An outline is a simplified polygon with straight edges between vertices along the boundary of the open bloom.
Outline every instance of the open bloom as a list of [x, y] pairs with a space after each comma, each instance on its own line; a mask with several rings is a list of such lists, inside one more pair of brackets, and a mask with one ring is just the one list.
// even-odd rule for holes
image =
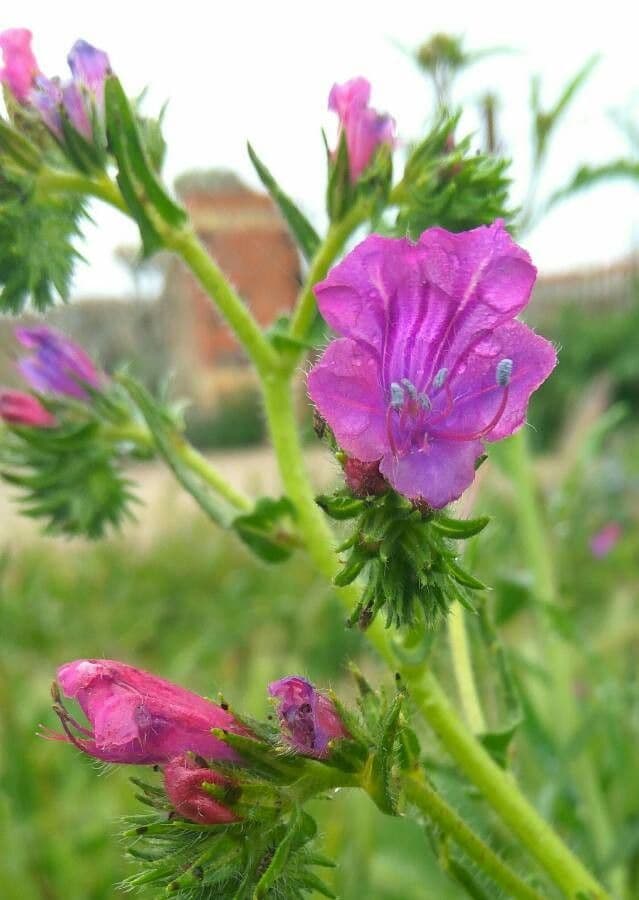
[[15, 332], [18, 341], [33, 353], [20, 359], [18, 366], [20, 372], [31, 387], [41, 393], [51, 393], [85, 400], [88, 396], [85, 386], [99, 389], [103, 381], [103, 377], [87, 353], [78, 345], [59, 332], [47, 326], [38, 326], [31, 328], [17, 328]]
[[177, 813], [187, 819], [204, 824], [226, 824], [240, 820], [228, 807], [211, 796], [202, 785], [207, 783], [222, 787], [231, 786], [231, 781], [213, 770], [202, 766], [186, 755], [170, 761], [164, 768], [164, 783], [167, 796]]
[[30, 93], [39, 70], [37, 62], [31, 48], [32, 33], [27, 29], [16, 28], [3, 31], [0, 35], [0, 46], [5, 64], [0, 70], [0, 81], [4, 83], [18, 102], [25, 103], [29, 100]]
[[37, 398], [29, 394], [15, 390], [5, 389], [0, 391], [0, 419], [8, 424], [13, 425], [42, 428], [53, 427], [56, 423], [55, 417], [47, 410]]
[[329, 741], [345, 738], [349, 736], [331, 701], [321, 693], [307, 680], [299, 676], [288, 676], [269, 685], [269, 693], [278, 703], [278, 713], [282, 729], [289, 743], [298, 753], [317, 758], [323, 758], [329, 753]]
[[71, 79], [63, 83], [57, 78], [50, 79], [40, 75], [35, 80], [34, 88], [30, 95], [30, 100], [39, 112], [47, 127], [59, 138], [63, 137], [62, 116], [66, 115], [72, 125], [87, 141], [91, 141], [93, 136], [93, 117], [94, 109], [101, 118], [104, 107], [104, 87], [106, 79], [111, 70], [107, 54], [82, 40], [77, 40], [68, 56], [68, 62], [72, 75]]
[[392, 148], [395, 143], [395, 122], [390, 116], [381, 114], [369, 106], [371, 84], [364, 77], [357, 77], [341, 85], [335, 84], [329, 95], [329, 109], [337, 113], [340, 121], [340, 133], [344, 133], [348, 151], [351, 183], [355, 183], [363, 172], [370, 164], [378, 148], [385, 144]]
[[190, 751], [207, 759], [238, 761], [237, 753], [211, 734], [213, 727], [241, 733], [245, 732], [231, 714], [216, 704], [164, 679], [117, 661], [101, 659], [80, 659], [62, 666], [57, 672], [57, 680], [65, 696], [76, 699], [91, 725], [90, 729], [75, 721], [61, 703], [55, 706], [65, 733], [48, 735], [74, 744], [86, 753], [106, 762], [141, 764], [164, 764]]
[[399, 493], [439, 509], [460, 496], [473, 480], [476, 460], [483, 454], [483, 441], [497, 441], [510, 435], [523, 424], [530, 395], [544, 382], [557, 362], [554, 346], [514, 318], [527, 304], [537, 274], [527, 253], [514, 243], [499, 221], [458, 235], [437, 227], [426, 230], [417, 242], [371, 235], [358, 245], [315, 289], [321, 314], [341, 338], [330, 343], [308, 378], [309, 395], [346, 452], [362, 462], [379, 461], [380, 472]]
[[622, 535], [622, 528], [619, 522], [613, 521], [609, 522], [593, 535], [590, 541], [590, 549], [593, 556], [598, 559], [606, 557], [615, 547], [619, 541]]

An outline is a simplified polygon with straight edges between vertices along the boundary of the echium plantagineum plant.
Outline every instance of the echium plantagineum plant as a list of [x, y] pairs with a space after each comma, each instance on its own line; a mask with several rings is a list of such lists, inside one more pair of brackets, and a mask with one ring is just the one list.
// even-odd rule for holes
[[[88, 659], [62, 664], [52, 696], [62, 730], [43, 732], [107, 763], [147, 766], [148, 776], [134, 779], [149, 810], [126, 828], [137, 871], [125, 883], [191, 898], [296, 898], [315, 893], [333, 896], [318, 870], [327, 865], [307, 802], [342, 787], [365, 792], [387, 816], [409, 815], [427, 823], [444, 870], [473, 896], [552, 897], [592, 900], [607, 898], [600, 861], [580, 860], [522, 793], [509, 769], [508, 745], [517, 717], [490, 730], [479, 706], [464, 634], [464, 609], [489, 623], [483, 585], [460, 561], [462, 543], [485, 529], [487, 518], [459, 518], [450, 506], [469, 488], [492, 445], [505, 439], [521, 515], [532, 547], [544, 542], [523, 431], [529, 399], [551, 373], [557, 359], [553, 346], [517, 318], [530, 299], [537, 270], [509, 231], [507, 162], [471, 152], [468, 139], [456, 140], [457, 117], [439, 119], [423, 140], [410, 148], [402, 176], [393, 177], [397, 124], [371, 106], [371, 85], [362, 77], [331, 88], [329, 106], [337, 116], [337, 139], [327, 147], [327, 234], [320, 236], [250, 147], [250, 157], [309, 265], [293, 314], [264, 331], [201, 243], [186, 212], [161, 180], [164, 146], [160, 122], [144, 116], [104, 52], [78, 40], [69, 54], [68, 80], [42, 74], [25, 29], [0, 34], [7, 115], [0, 122], [0, 308], [14, 314], [30, 305], [41, 313], [67, 295], [87, 201], [98, 197], [138, 224], [144, 257], [161, 250], [176, 254], [198, 279], [255, 368], [285, 494], [253, 500], [234, 487], [186, 440], [178, 406], [151, 395], [127, 370], [106, 374], [79, 346], [44, 324], [16, 329], [23, 388], [0, 391], [0, 459], [2, 476], [14, 489], [23, 509], [55, 534], [99, 536], [129, 515], [135, 492], [125, 464], [133, 457], [161, 459], [217, 527], [232, 530], [264, 563], [278, 564], [294, 553], [307, 554], [319, 574], [335, 587], [351, 626], [359, 627], [393, 675], [393, 686], [375, 689], [354, 671], [361, 694], [355, 711], [299, 675], [283, 676], [267, 688], [276, 713], [261, 723], [120, 661]], [[316, 497], [307, 474], [293, 390], [309, 358], [308, 393], [316, 411], [317, 431], [341, 465], [344, 480], [334, 493]], [[477, 831], [441, 792], [423, 747], [428, 725], [464, 780], [505, 828], [494, 848], [495, 829]], [[428, 649], [447, 617], [464, 708], [460, 716], [429, 664]], [[531, 560], [541, 601], [554, 601], [542, 554]], [[64, 706], [64, 696], [77, 701], [86, 721], [80, 721]], [[345, 521], [337, 539], [329, 519]]]

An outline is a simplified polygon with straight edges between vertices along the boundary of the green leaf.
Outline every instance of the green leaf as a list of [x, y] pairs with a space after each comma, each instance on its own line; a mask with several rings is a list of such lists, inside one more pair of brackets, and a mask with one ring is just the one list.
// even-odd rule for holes
[[110, 146], [118, 163], [119, 173], [124, 173], [124, 181], [134, 189], [138, 203], [146, 208], [147, 204], [170, 226], [179, 227], [187, 221], [187, 215], [184, 209], [171, 198], [157, 176], [154, 166], [144, 145], [135, 114], [118, 79], [111, 75], [105, 82], [105, 103], [107, 131]]
[[123, 386], [144, 418], [153, 437], [158, 452], [164, 459], [178, 481], [183, 487], [196, 501], [212, 520], [223, 527], [229, 527], [232, 522], [232, 513], [229, 507], [218, 498], [182, 460], [179, 451], [185, 440], [173, 419], [166, 409], [159, 405], [144, 387], [128, 375], [120, 374], [117, 379]]
[[0, 154], [5, 155], [21, 168], [28, 172], [36, 172], [40, 167], [42, 159], [39, 149], [23, 135], [9, 125], [4, 119], [0, 116]]
[[517, 720], [507, 727], [503, 729], [484, 733], [478, 736], [480, 742], [499, 766], [505, 769], [508, 767], [508, 751], [514, 737], [521, 723], [521, 720]]
[[252, 512], [238, 515], [233, 521], [232, 526], [243, 542], [262, 560], [272, 563], [281, 562], [289, 558], [295, 546], [291, 538], [290, 528], [295, 517], [295, 509], [287, 497], [276, 499], [266, 497], [258, 500]]
[[316, 497], [316, 502], [325, 513], [332, 518], [338, 520], [345, 520], [357, 517], [366, 507], [365, 501], [346, 494], [336, 494], [330, 495], [320, 495]]
[[262, 183], [278, 206], [302, 252], [305, 259], [309, 262], [315, 254], [320, 244], [320, 238], [313, 227], [291, 199], [280, 187], [270, 172], [259, 158], [249, 142], [247, 148], [250, 159]]
[[597, 166], [582, 165], [575, 173], [570, 181], [565, 186], [553, 193], [549, 200], [546, 208], [549, 209], [575, 194], [605, 182], [620, 179], [628, 179], [632, 181], [639, 181], [639, 161], [631, 159], [619, 159]]
[[400, 716], [404, 698], [403, 694], [397, 694], [382, 720], [380, 724], [380, 732], [377, 748], [371, 756], [363, 781], [363, 786], [380, 809], [387, 814], [396, 814], [397, 808], [396, 799], [393, 791], [392, 772], [395, 756], [395, 746], [400, 727]]

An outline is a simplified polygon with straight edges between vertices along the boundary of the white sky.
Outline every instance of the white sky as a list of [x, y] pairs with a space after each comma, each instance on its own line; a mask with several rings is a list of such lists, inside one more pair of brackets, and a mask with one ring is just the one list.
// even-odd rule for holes
[[[472, 108], [484, 90], [495, 89], [503, 98], [498, 126], [514, 159], [515, 199], [520, 199], [526, 184], [529, 148], [529, 85], [532, 72], [542, 73], [544, 102], [550, 106], [563, 85], [594, 51], [603, 58], [558, 133], [543, 187], [551, 190], [561, 185], [581, 162], [595, 163], [628, 153], [627, 142], [611, 121], [610, 111], [632, 104], [639, 119], [639, 75], [636, 52], [638, 14], [634, 3], [617, 0], [591, 5], [544, 0], [529, 3], [460, 1], [445, 4], [398, 0], [317, 0], [313, 3], [288, 0], [237, 0], [167, 3], [145, 0], [107, 0], [101, 3], [73, 0], [24, 0], [0, 12], [0, 29], [23, 25], [34, 31], [34, 47], [43, 71], [49, 75], [66, 73], [65, 55], [76, 38], [81, 36], [107, 51], [130, 96], [150, 86], [148, 110], [157, 110], [168, 99], [165, 133], [169, 147], [165, 175], [170, 179], [190, 168], [229, 167], [251, 184], [258, 184], [244, 149], [247, 137], [286, 190], [293, 195], [318, 225], [322, 225], [325, 164], [320, 128], [332, 122], [325, 105], [332, 82], [365, 74], [373, 83], [373, 106], [395, 115], [400, 136], [414, 139], [432, 107], [430, 88], [401, 47], [413, 48], [437, 30], [464, 35], [468, 49], [507, 45], [518, 51], [481, 62], [460, 79], [455, 98]], [[553, 212], [525, 241], [536, 263], [545, 272], [613, 261], [633, 249], [639, 237], [639, 188], [621, 181], [574, 198]], [[136, 242], [136, 229], [115, 212], [97, 206], [93, 211], [95, 222], [83, 251], [89, 264], [77, 270], [74, 294], [109, 295], [130, 292], [129, 278], [111, 256], [117, 244]]]

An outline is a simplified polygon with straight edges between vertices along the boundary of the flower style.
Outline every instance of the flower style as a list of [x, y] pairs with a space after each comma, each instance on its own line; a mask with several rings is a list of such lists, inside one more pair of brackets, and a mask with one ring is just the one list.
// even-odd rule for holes
[[41, 428], [48, 428], [56, 425], [56, 419], [42, 404], [37, 398], [29, 394], [15, 390], [5, 389], [0, 391], [0, 418], [5, 424]]
[[22, 104], [27, 103], [39, 69], [36, 59], [31, 48], [32, 33], [27, 29], [16, 28], [6, 30], [0, 34], [0, 47], [4, 60], [4, 65], [0, 70], [0, 81], [6, 85], [16, 100]]
[[331, 701], [321, 693], [307, 680], [299, 676], [288, 676], [269, 685], [268, 692], [278, 703], [278, 713], [281, 726], [289, 743], [298, 753], [316, 758], [325, 758], [329, 751], [329, 742], [349, 736]]
[[85, 400], [89, 396], [86, 386], [96, 389], [101, 388], [104, 378], [86, 352], [78, 345], [59, 332], [46, 326], [38, 326], [31, 328], [17, 328], [15, 332], [18, 342], [34, 353], [19, 360], [18, 367], [23, 377], [34, 390], [44, 394], [49, 393]]
[[[46, 736], [72, 743], [91, 756], [106, 762], [140, 764], [164, 764], [190, 751], [206, 759], [238, 761], [237, 753], [211, 734], [211, 729], [220, 728], [239, 733], [246, 733], [229, 712], [212, 702], [168, 681], [118, 661], [99, 659], [80, 659], [64, 665], [58, 670], [57, 678], [64, 695], [77, 700], [92, 728], [87, 728], [76, 721], [59, 701], [55, 706], [65, 734], [50, 733]], [[59, 700], [56, 687], [54, 695]]]
[[62, 84], [58, 78], [49, 79], [41, 75], [36, 78], [34, 88], [30, 95], [30, 100], [39, 112], [44, 122], [54, 135], [60, 139], [63, 137], [62, 115], [66, 115], [74, 129], [88, 141], [93, 139], [93, 115], [95, 110], [102, 119], [104, 110], [104, 89], [105, 81], [111, 70], [107, 54], [82, 40], [77, 40], [68, 56], [68, 62], [73, 78]]
[[395, 121], [390, 116], [380, 114], [369, 106], [371, 85], [365, 78], [357, 77], [341, 85], [335, 84], [329, 95], [329, 109], [337, 113], [340, 121], [340, 133], [344, 132], [348, 151], [351, 183], [355, 183], [370, 164], [378, 148], [384, 144], [393, 149], [395, 142]]
[[164, 785], [167, 796], [177, 813], [187, 819], [204, 824], [227, 824], [241, 820], [232, 811], [212, 797], [202, 785], [208, 783], [222, 787], [233, 786], [229, 780], [213, 770], [200, 765], [188, 756], [182, 756], [170, 761], [164, 768]]
[[320, 311], [330, 326], [343, 337], [330, 343], [308, 378], [309, 395], [347, 453], [363, 462], [379, 461], [380, 472], [399, 493], [437, 509], [458, 498], [473, 481], [476, 461], [483, 453], [483, 441], [494, 442], [510, 435], [524, 423], [529, 396], [545, 381], [557, 362], [554, 346], [514, 318], [527, 304], [537, 273], [527, 253], [512, 241], [500, 220], [492, 224], [455, 235], [439, 227], [426, 230], [417, 243], [372, 235], [359, 244], [315, 289]]

